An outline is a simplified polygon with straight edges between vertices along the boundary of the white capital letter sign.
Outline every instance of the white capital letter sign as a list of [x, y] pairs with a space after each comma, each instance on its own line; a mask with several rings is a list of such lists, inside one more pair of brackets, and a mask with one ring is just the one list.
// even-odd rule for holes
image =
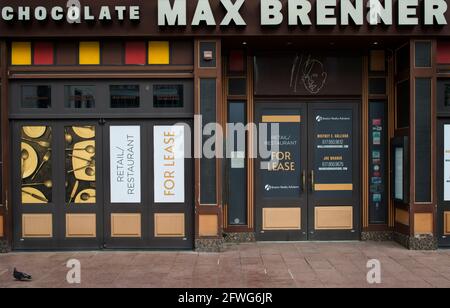
[[111, 195], [111, 203], [141, 203], [141, 149], [140, 126], [110, 126], [110, 163]]

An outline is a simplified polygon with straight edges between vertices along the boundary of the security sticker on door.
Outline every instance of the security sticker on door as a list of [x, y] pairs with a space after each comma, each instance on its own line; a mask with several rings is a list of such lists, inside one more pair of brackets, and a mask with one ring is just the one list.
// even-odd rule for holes
[[141, 151], [140, 126], [110, 126], [110, 159], [111, 203], [141, 203]]
[[184, 126], [154, 126], [154, 193], [155, 203], [185, 203], [185, 134]]

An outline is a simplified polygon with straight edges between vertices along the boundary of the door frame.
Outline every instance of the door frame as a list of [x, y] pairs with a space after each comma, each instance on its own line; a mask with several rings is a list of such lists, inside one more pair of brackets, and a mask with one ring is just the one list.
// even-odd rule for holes
[[[305, 157], [307, 158], [306, 175], [307, 202], [306, 205], [307, 216], [302, 212], [302, 228], [301, 233], [308, 231], [299, 238], [299, 231], [290, 231], [284, 236], [285, 240], [292, 238], [297, 238], [297, 240], [321, 241], [334, 240], [360, 240], [362, 229], [362, 188], [361, 177], [363, 168], [361, 155], [362, 151], [361, 112], [361, 99], [324, 99], [320, 100], [308, 99], [293, 100], [281, 99], [277, 101], [265, 99], [255, 99], [255, 124], [259, 123], [261, 106], [268, 106], [274, 109], [294, 109], [298, 106], [304, 106], [306, 111], [305, 115], [306, 129], [302, 132], [302, 136], [306, 135], [307, 145], [302, 147], [301, 151], [306, 151]], [[342, 230], [324, 231], [317, 232], [315, 236], [311, 237], [310, 230], [310, 225], [314, 226], [314, 212], [309, 209], [311, 207], [309, 197], [311, 187], [310, 176], [310, 159], [312, 148], [310, 145], [310, 129], [311, 121], [310, 116], [310, 111], [314, 105], [319, 106], [327, 106], [327, 109], [346, 109], [351, 108], [354, 114], [353, 121], [353, 180], [355, 186], [353, 196], [353, 230], [350, 232], [342, 232]], [[280, 241], [279, 231], [269, 232], [263, 235], [259, 234], [262, 229], [262, 213], [261, 209], [265, 206], [260, 205], [260, 198], [257, 189], [259, 181], [257, 174], [257, 170], [260, 159], [259, 157], [255, 159], [255, 187], [254, 195], [255, 205], [254, 207], [256, 239], [266, 241]], [[305, 225], [308, 230], [303, 230]]]
[[[153, 149], [154, 131], [154, 126], [169, 126], [181, 123], [188, 124], [193, 132], [193, 119], [147, 119], [125, 120], [112, 119], [105, 122], [104, 129], [104, 145], [103, 149], [104, 165], [103, 171], [104, 183], [104, 210], [103, 214], [104, 220], [104, 249], [142, 249], [155, 250], [159, 249], [170, 250], [192, 250], [194, 246], [195, 227], [194, 196], [194, 159], [185, 157], [185, 202], [177, 204], [167, 204], [159, 205], [154, 202], [154, 153]], [[140, 126], [141, 170], [141, 202], [137, 204], [111, 204], [110, 187], [110, 130], [110, 126]], [[155, 222], [154, 218], [156, 213], [185, 213], [185, 238], [155, 237]], [[141, 213], [141, 237], [119, 237], [115, 238], [111, 236], [111, 213]], [[190, 147], [193, 152], [193, 134], [191, 134]], [[185, 140], [185, 146], [189, 145]], [[189, 133], [184, 136], [189, 137]]]
[[[254, 193], [255, 203], [255, 231], [257, 240], [268, 241], [280, 241], [280, 238], [285, 241], [306, 241], [308, 236], [307, 231], [307, 222], [308, 216], [304, 214], [307, 213], [307, 187], [306, 174], [308, 158], [307, 144], [300, 143], [300, 157], [301, 173], [299, 179], [302, 192], [300, 198], [293, 198], [282, 200], [264, 200], [258, 192], [258, 187], [262, 187], [261, 180], [257, 173], [260, 168], [261, 160], [259, 154], [255, 160], [255, 169], [254, 173], [255, 179], [255, 189]], [[272, 207], [276, 208], [280, 207], [289, 208], [301, 208], [301, 230], [279, 230], [271, 231], [263, 230], [263, 209]], [[294, 103], [290, 102], [265, 102], [255, 102], [255, 124], [259, 125], [262, 114], [262, 110], [269, 108], [279, 110], [287, 109], [292, 110], [296, 109], [301, 110], [301, 119], [299, 136], [301, 140], [307, 140], [307, 123], [302, 120], [307, 118], [307, 104], [298, 102]]]
[[[73, 205], [69, 210], [66, 205], [66, 193], [65, 189], [66, 175], [66, 156], [64, 136], [66, 126], [92, 126], [96, 128], [95, 140], [97, 149], [102, 148], [102, 130], [97, 120], [30, 120], [15, 120], [11, 122], [11, 136], [13, 141], [11, 147], [12, 167], [11, 177], [12, 183], [20, 183], [12, 189], [13, 241], [13, 250], [41, 250], [45, 249], [60, 250], [79, 250], [100, 249], [103, 241], [103, 203], [101, 190], [103, 186], [101, 177], [96, 176], [96, 189], [97, 193], [95, 205]], [[42, 126], [51, 127], [52, 140], [50, 149], [52, 154], [51, 162], [52, 166], [52, 201], [47, 205], [51, 209], [45, 208], [40, 205], [25, 205], [26, 209], [22, 203], [21, 191], [22, 187], [22, 181], [20, 175], [21, 165], [19, 159], [21, 151], [22, 131], [23, 126]], [[52, 238], [22, 238], [22, 214], [52, 214]], [[96, 214], [96, 238], [91, 238], [66, 238], [66, 214]], [[100, 157], [96, 156], [96, 170], [102, 170], [102, 154]]]
[[[341, 100], [339, 102], [323, 101], [314, 102], [308, 105], [308, 173], [314, 168], [313, 162], [314, 154], [313, 142], [314, 138], [312, 134], [313, 130], [314, 120], [313, 116], [314, 110], [320, 109], [325, 110], [352, 110], [353, 116], [353, 125], [352, 129], [353, 133], [352, 144], [353, 151], [352, 155], [353, 181], [353, 189], [352, 198], [347, 199], [339, 197], [338, 201], [330, 199], [317, 200], [319, 204], [314, 204], [316, 201], [312, 187], [312, 177], [309, 178], [308, 207], [308, 239], [314, 241], [343, 240], [359, 240], [361, 236], [361, 185], [361, 174], [362, 170], [361, 161], [361, 124], [360, 105], [359, 101]], [[345, 202], [353, 204], [353, 211], [352, 215], [353, 221], [353, 226], [352, 230], [317, 230], [314, 228], [315, 218], [315, 207], [320, 205], [323, 202], [324, 207], [333, 206], [346, 206]]]
[[[91, 250], [110, 249], [192, 250], [194, 246], [195, 229], [194, 192], [194, 158], [185, 158], [185, 203], [173, 205], [156, 205], [154, 212], [148, 209], [155, 206], [153, 199], [153, 150], [153, 126], [158, 125], [172, 125], [180, 123], [186, 123], [191, 127], [190, 146], [193, 153], [193, 119], [188, 119], [172, 119], [100, 120], [34, 120], [15, 120], [11, 122], [11, 135], [13, 142], [10, 150], [12, 159], [12, 170], [21, 170], [20, 156], [21, 150], [21, 142], [22, 126], [47, 126], [52, 128], [52, 180], [54, 184], [52, 191], [52, 202], [44, 207], [37, 205], [27, 205], [24, 211], [21, 201], [21, 184], [20, 173], [12, 172], [10, 180], [14, 183], [20, 183], [12, 192], [13, 238], [13, 250]], [[147, 223], [142, 223], [141, 228], [143, 239], [132, 239], [108, 241], [107, 232], [110, 221], [107, 200], [109, 200], [110, 184], [109, 125], [121, 125], [141, 126], [141, 188], [142, 204], [149, 204], [143, 208], [144, 212], [142, 219], [147, 219]], [[68, 210], [65, 205], [65, 148], [64, 135], [66, 126], [83, 126], [87, 125], [96, 127], [96, 170], [100, 170], [96, 179], [96, 238], [65, 238], [66, 213], [78, 214], [93, 213], [91, 205], [77, 205]], [[185, 239], [175, 238], [154, 238], [154, 221], [150, 215], [146, 215], [145, 212], [152, 213], [185, 213]], [[29, 238], [22, 242], [22, 217], [23, 213], [38, 214], [52, 214], [52, 238]], [[122, 207], [128, 210], [131, 205], [127, 204]], [[186, 139], [185, 145], [189, 146]], [[146, 189], [146, 185], [151, 189]]]

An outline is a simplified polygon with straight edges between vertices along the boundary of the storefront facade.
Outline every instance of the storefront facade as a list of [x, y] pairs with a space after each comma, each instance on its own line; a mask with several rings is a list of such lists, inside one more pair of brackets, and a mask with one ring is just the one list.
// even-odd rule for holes
[[[260, 241], [299, 241], [394, 240], [411, 249], [433, 249], [450, 246], [450, 94], [450, 14], [445, 1], [371, 1], [275, 0], [135, 1], [105, 0], [87, 4], [71, 1], [32, 0], [23, 7], [8, 1], [0, 7], [1, 149], [1, 171], [0, 240], [3, 250], [178, 249], [217, 251], [225, 242]], [[212, 142], [213, 156], [202, 153]], [[235, 127], [245, 127], [242, 135]]]

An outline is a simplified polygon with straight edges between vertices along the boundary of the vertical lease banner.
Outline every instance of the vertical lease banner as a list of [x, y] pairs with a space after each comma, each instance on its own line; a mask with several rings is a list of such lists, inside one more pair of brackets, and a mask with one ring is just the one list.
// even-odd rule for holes
[[184, 126], [154, 126], [154, 199], [155, 203], [185, 203], [185, 135]]
[[444, 201], [450, 201], [450, 125], [445, 125], [444, 128]]
[[141, 203], [141, 149], [140, 126], [110, 126], [110, 164], [111, 196], [111, 203]]

